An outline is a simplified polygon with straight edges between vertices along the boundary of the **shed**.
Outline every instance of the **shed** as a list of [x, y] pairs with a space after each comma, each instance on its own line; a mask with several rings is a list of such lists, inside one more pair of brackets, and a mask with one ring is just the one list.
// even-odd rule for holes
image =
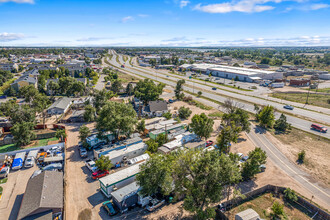
[[256, 220], [260, 219], [260, 218], [257, 212], [252, 209], [248, 209], [246, 210], [236, 214], [235, 216], [235, 220]]
[[138, 201], [138, 192], [140, 188], [140, 186], [136, 183], [138, 182], [133, 182], [111, 193], [113, 200], [114, 204], [118, 207], [121, 212], [127, 211], [126, 210], [130, 207], [136, 205]]

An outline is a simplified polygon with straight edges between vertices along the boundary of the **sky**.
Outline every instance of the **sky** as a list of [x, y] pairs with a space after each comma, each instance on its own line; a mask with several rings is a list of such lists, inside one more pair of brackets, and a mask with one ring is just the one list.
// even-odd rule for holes
[[168, 46], [183, 47], [216, 46], [258, 46], [262, 47], [273, 46], [330, 46], [330, 0], [92, 0], [0, 0], [0, 46]]

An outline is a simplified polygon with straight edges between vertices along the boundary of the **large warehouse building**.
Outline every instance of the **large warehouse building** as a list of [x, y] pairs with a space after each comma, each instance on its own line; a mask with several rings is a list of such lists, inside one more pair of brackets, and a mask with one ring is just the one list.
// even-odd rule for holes
[[255, 69], [236, 67], [220, 65], [208, 64], [203, 63], [201, 64], [192, 64], [189, 66], [185, 65], [185, 66], [181, 68], [194, 71], [198, 73], [209, 74], [211, 73], [213, 76], [225, 78], [230, 79], [234, 79], [238, 76], [239, 81], [251, 82], [255, 82], [261, 80], [270, 80], [281, 79], [283, 78], [283, 74], [282, 72], [270, 71]]

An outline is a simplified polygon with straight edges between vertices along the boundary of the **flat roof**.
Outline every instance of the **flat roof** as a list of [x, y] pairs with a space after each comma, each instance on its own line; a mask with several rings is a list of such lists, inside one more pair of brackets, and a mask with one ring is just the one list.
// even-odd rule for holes
[[135, 144], [127, 147], [111, 151], [103, 156], [107, 156], [110, 160], [112, 159], [128, 153], [131, 152], [133, 152], [141, 149], [146, 148], [146, 144], [142, 142], [142, 143]]
[[239, 67], [235, 67], [219, 65], [218, 66], [211, 68], [209, 68], [210, 71], [214, 71], [225, 72], [233, 73], [243, 75], [247, 75], [264, 74], [271, 74], [275, 72], [271, 71], [261, 70], [255, 69], [243, 68]]
[[117, 190], [111, 193], [112, 197], [118, 201], [120, 204], [124, 199], [125, 201], [126, 197], [133, 193], [136, 194], [140, 187], [137, 183], [138, 182], [134, 182], [130, 184]]
[[99, 179], [100, 183], [107, 187], [115, 184], [122, 181], [123, 180], [136, 175], [136, 174], [140, 172], [140, 166], [146, 162], [144, 160], [143, 162], [135, 164], [122, 170], [120, 170], [112, 174], [106, 176]]

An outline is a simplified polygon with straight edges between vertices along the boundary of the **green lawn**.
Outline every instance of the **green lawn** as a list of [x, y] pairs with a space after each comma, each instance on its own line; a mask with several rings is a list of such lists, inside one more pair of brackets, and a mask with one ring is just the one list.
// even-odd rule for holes
[[[22, 148], [16, 146], [16, 144], [10, 144], [6, 145], [0, 146], [0, 153], [2, 153], [18, 150]], [[31, 148], [43, 146], [48, 145], [49, 140], [50, 141], [55, 141], [59, 139], [55, 137], [52, 138], [46, 139], [44, 139], [38, 140], [35, 145], [28, 147], [26, 148]]]
[[222, 113], [219, 111], [211, 113], [207, 116], [217, 118], [221, 118], [222, 117]]
[[[291, 101], [305, 104], [307, 97], [308, 93], [274, 93], [270, 95], [272, 96], [280, 99]], [[322, 107], [326, 108], [330, 108], [330, 103], [328, 103], [328, 100], [330, 100], [330, 96], [328, 95], [314, 94], [310, 93], [308, 100], [308, 104]]]
[[3, 184], [7, 182], [8, 178], [2, 178], [4, 179], [0, 179], [0, 184]]

